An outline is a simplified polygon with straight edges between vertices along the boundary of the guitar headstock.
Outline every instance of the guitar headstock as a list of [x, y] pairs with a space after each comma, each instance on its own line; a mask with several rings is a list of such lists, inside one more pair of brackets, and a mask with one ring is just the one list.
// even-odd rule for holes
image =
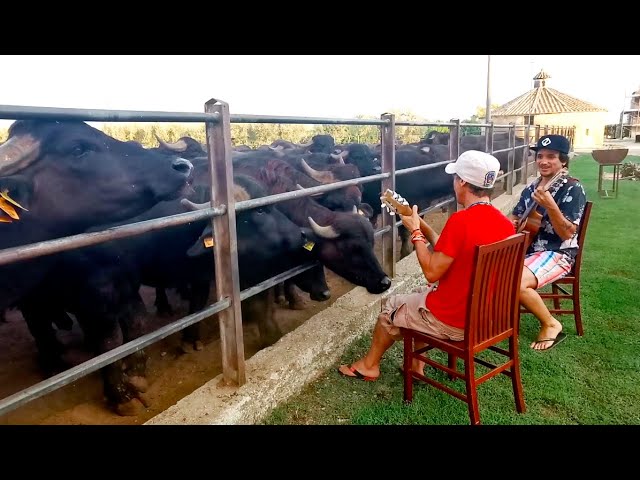
[[407, 200], [397, 193], [389, 189], [387, 189], [381, 197], [380, 195], [381, 205], [382, 209], [386, 208], [390, 215], [400, 214], [403, 215], [412, 215], [412, 209]]

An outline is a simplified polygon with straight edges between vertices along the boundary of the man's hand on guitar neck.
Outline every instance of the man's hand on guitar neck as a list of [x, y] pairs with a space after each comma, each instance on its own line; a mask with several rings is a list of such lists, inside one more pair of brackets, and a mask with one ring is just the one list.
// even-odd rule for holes
[[439, 237], [439, 236], [424, 220], [419, 217], [417, 204], [412, 207], [412, 216], [404, 216], [399, 214], [400, 217], [404, 226], [411, 232], [419, 228], [425, 236], [427, 240], [431, 245], [435, 245]]
[[410, 232], [416, 229], [420, 229], [420, 218], [418, 214], [418, 208], [416, 204], [412, 208], [412, 216], [407, 216], [399, 215], [401, 219], [403, 224]]
[[556, 202], [550, 192], [543, 187], [537, 187], [532, 194], [532, 198], [535, 202], [546, 210], [550, 210], [557, 206]]

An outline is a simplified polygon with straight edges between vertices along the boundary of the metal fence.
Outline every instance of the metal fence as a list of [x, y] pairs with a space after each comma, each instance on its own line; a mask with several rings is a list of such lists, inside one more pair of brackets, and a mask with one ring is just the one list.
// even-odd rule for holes
[[[223, 377], [239, 385], [246, 383], [242, 321], [240, 307], [242, 301], [299, 274], [314, 266], [315, 262], [299, 266], [240, 292], [237, 250], [231, 247], [236, 241], [236, 212], [379, 180], [384, 191], [388, 188], [395, 191], [395, 177], [439, 167], [456, 159], [460, 150], [460, 127], [472, 126], [485, 128], [488, 153], [509, 152], [509, 168], [499, 179], [506, 178], [506, 192], [511, 194], [516, 172], [522, 169], [524, 182], [527, 177], [527, 147], [531, 138], [529, 126], [460, 123], [459, 119], [446, 123], [396, 122], [393, 114], [384, 114], [378, 119], [355, 119], [250, 115], [230, 115], [228, 103], [211, 98], [205, 105], [204, 113], [180, 112], [100, 110], [0, 105], [0, 119], [37, 119], [118, 122], [200, 122], [205, 124], [209, 164], [211, 171], [211, 208], [125, 225], [93, 233], [85, 233], [17, 247], [0, 250], [0, 265], [141, 234], [150, 231], [210, 218], [214, 234], [217, 301], [200, 311], [189, 315], [25, 389], [0, 400], [0, 415], [59, 388], [217, 313], [220, 325]], [[382, 147], [380, 174], [234, 203], [230, 123], [379, 125]], [[450, 127], [449, 160], [434, 164], [395, 171], [395, 126]], [[382, 227], [374, 233], [382, 239], [382, 267], [391, 279], [395, 276], [397, 228], [402, 224], [390, 215], [382, 215]], [[496, 128], [507, 129], [509, 133], [509, 148], [493, 151], [493, 133]], [[447, 206], [450, 214], [456, 211], [455, 198], [451, 197], [423, 210], [422, 214]], [[525, 144], [516, 147], [516, 127], [521, 129]], [[514, 160], [519, 153], [523, 156], [522, 166], [514, 171]], [[536, 126], [533, 141], [539, 139], [540, 127]]]

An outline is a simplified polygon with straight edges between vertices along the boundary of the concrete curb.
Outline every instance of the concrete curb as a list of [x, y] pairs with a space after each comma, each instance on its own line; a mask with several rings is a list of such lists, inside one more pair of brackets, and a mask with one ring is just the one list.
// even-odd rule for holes
[[[372, 330], [380, 310], [381, 299], [396, 293], [405, 293], [424, 283], [424, 277], [414, 256], [410, 255], [397, 263], [397, 274], [390, 289], [382, 295], [369, 294], [362, 286], [355, 288], [338, 299], [328, 308], [310, 318], [302, 325], [285, 335], [273, 345], [258, 352], [246, 362], [247, 383], [240, 387], [223, 386], [221, 374], [145, 423], [145, 425], [178, 424], [225, 425], [257, 423], [275, 407], [301, 391], [304, 386], [315, 380], [338, 361], [343, 353], [352, 342]], [[507, 215], [515, 205], [524, 186], [519, 184], [510, 195], [503, 194], [492, 201], [493, 205]], [[533, 176], [526, 183], [533, 181]]]

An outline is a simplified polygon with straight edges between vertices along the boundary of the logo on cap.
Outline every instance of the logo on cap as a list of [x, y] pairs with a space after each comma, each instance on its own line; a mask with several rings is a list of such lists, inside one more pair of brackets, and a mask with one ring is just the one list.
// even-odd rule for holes
[[546, 146], [550, 144], [551, 143], [551, 139], [547, 137], [541, 141], [541, 145], [544, 146]]
[[490, 171], [485, 175], [484, 182], [484, 187], [491, 187], [493, 184], [495, 180], [496, 176], [496, 172], [494, 171]]

